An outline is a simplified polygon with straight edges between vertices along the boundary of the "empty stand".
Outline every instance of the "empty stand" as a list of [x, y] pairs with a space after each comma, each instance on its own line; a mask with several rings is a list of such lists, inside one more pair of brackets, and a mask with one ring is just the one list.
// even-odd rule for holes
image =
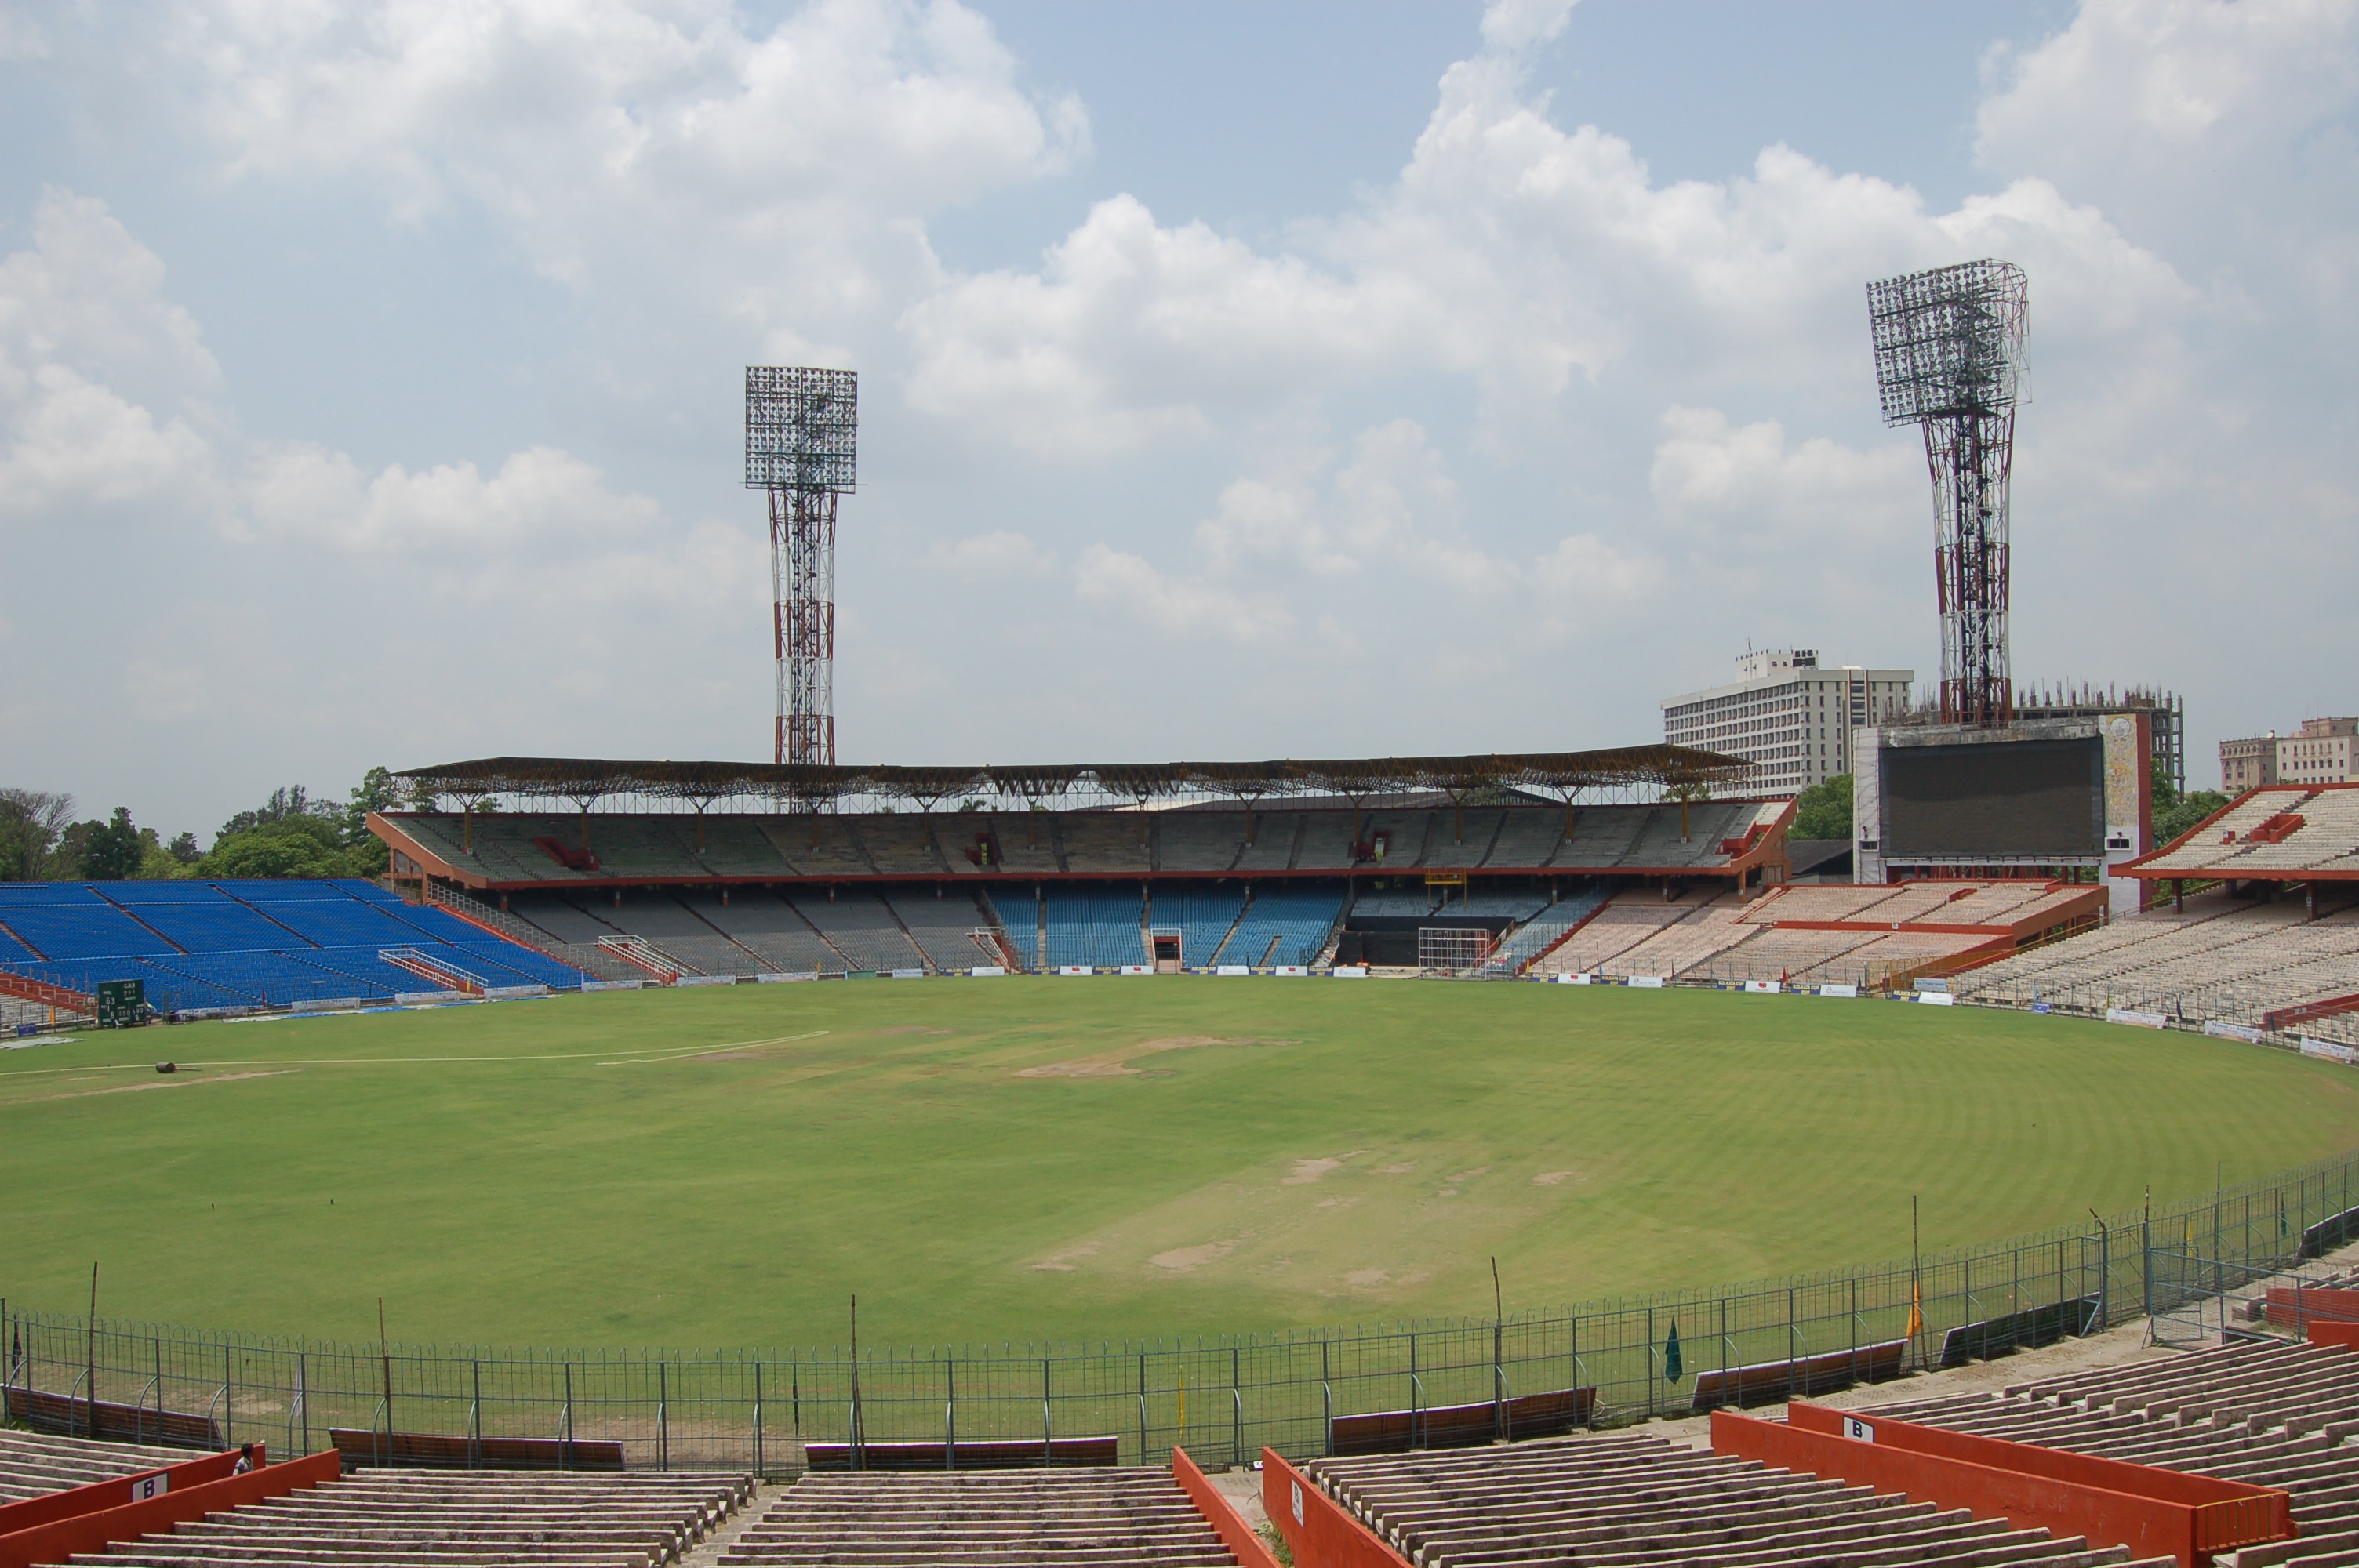
[[1138, 881], [1110, 883], [1049, 883], [1041, 889], [1046, 944], [1041, 961], [1046, 968], [1085, 965], [1099, 968], [1142, 964], [1149, 959], [1143, 935], [1144, 902]]
[[1180, 960], [1189, 968], [1209, 966], [1244, 912], [1245, 895], [1237, 884], [1180, 882], [1158, 884], [1150, 892], [1148, 923], [1153, 930], [1175, 929], [1181, 936]]
[[190, 1450], [46, 1435], [0, 1428], [0, 1503], [14, 1502], [183, 1463], [190, 1458]]
[[1288, 882], [1256, 884], [1237, 925], [1215, 957], [1218, 963], [1256, 967], [1307, 966], [1315, 962], [1328, 943], [1343, 911], [1344, 889], [1341, 884]]
[[987, 924], [970, 890], [958, 887], [944, 888], [938, 885], [929, 889], [893, 889], [886, 895], [892, 910], [929, 964], [942, 971], [958, 972], [1001, 961], [996, 954], [985, 952], [973, 939], [973, 932]]
[[1467, 1451], [1315, 1460], [1300, 1467], [1369, 1529], [1419, 1568], [1581, 1563], [1646, 1564], [2052, 1564], [2075, 1568], [2130, 1562], [2126, 1549], [2091, 1550], [2087, 1543], [1886, 1494], [1678, 1445], [1657, 1436], [1630, 1435], [1543, 1441]]
[[1030, 883], [994, 883], [983, 894], [990, 909], [996, 913], [1001, 928], [1012, 945], [1025, 968], [1038, 971], [1042, 966], [1040, 936], [1041, 906], [1036, 888]]
[[374, 1470], [318, 1485], [73, 1558], [87, 1568], [183, 1568], [216, 1563], [343, 1564], [354, 1568], [408, 1568], [419, 1564], [533, 1563], [544, 1568], [646, 1568], [676, 1561], [752, 1494], [751, 1477], [690, 1474], [450, 1473]]
[[788, 900], [853, 970], [881, 971], [926, 968], [926, 959], [901, 927], [889, 906], [874, 892], [859, 886], [825, 889], [796, 889]]
[[789, 1568], [798, 1563], [940, 1564], [942, 1568], [1090, 1568], [1133, 1563], [1165, 1568], [1234, 1568], [1234, 1559], [1169, 1470], [1100, 1468], [1073, 1470], [806, 1475], [721, 1554], [723, 1568]]

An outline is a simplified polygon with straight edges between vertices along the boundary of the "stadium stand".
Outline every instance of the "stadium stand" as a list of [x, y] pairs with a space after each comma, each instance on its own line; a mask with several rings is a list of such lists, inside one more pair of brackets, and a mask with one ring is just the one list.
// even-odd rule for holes
[[[1246, 838], [1242, 812], [1179, 811], [1161, 814], [1155, 827], [1156, 869], [1162, 871], [1223, 872], [1233, 869]], [[1267, 827], [1266, 818], [1256, 827]]]
[[208, 1517], [71, 1559], [86, 1568], [184, 1568], [211, 1563], [344, 1564], [352, 1568], [407, 1568], [417, 1563], [538, 1563], [549, 1568], [647, 1568], [677, 1561], [752, 1494], [751, 1477], [686, 1473], [415, 1472], [371, 1470]]
[[1718, 896], [1707, 890], [1687, 891], [1667, 901], [1659, 890], [1641, 889], [1617, 892], [1566, 941], [1530, 966], [1529, 972], [1541, 975], [1598, 973], [1608, 964], [1672, 924], [1689, 917]]
[[1486, 1568], [1595, 1563], [1624, 1564], [2002, 1563], [2078, 1568], [2130, 1562], [2126, 1548], [2092, 1549], [2084, 1539], [2052, 1539], [2045, 1530], [2013, 1530], [2005, 1519], [1972, 1514], [1683, 1446], [1655, 1435], [1618, 1435], [1496, 1445], [1474, 1450], [1314, 1460], [1301, 1469], [1409, 1563], [1423, 1564], [1483, 1564]]
[[[824, 974], [844, 972], [846, 959], [831, 946], [795, 908], [766, 889], [740, 887], [729, 892], [725, 903], [720, 890], [690, 888], [673, 892], [678, 902], [754, 960], [753, 973]], [[749, 971], [733, 968], [730, 972], [742, 974]]]
[[1352, 907], [1353, 914], [1372, 918], [1422, 918], [1435, 913], [1436, 891], [1419, 885], [1391, 887], [1364, 892], [1356, 895]]
[[791, 1568], [795, 1565], [851, 1563], [972, 1568], [1020, 1564], [1040, 1568], [1083, 1568], [1134, 1563], [1168, 1568], [1234, 1568], [1235, 1560], [1169, 1470], [1110, 1467], [1064, 1470], [946, 1472], [938, 1474], [808, 1474], [722, 1552], [723, 1568]]
[[1064, 868], [1072, 873], [1088, 875], [1148, 872], [1151, 869], [1151, 838], [1158, 814], [1134, 812], [1082, 812], [1062, 815], [1059, 826]]
[[963, 972], [980, 965], [1000, 962], [998, 956], [982, 949], [971, 934], [987, 924], [969, 888], [938, 886], [929, 889], [895, 889], [886, 895], [890, 907], [931, 966], [944, 972]]
[[182, 1463], [191, 1457], [189, 1450], [47, 1435], [0, 1428], [0, 1503], [15, 1502]]
[[433, 989], [431, 982], [379, 958], [386, 949], [411, 948], [497, 987], [578, 988], [583, 972], [437, 910], [413, 907], [367, 881], [291, 880], [281, 881], [128, 881], [91, 884], [14, 884], [0, 888], [0, 922], [14, 935], [11, 948], [1, 960], [12, 972], [86, 992], [108, 979], [141, 980], [150, 1005], [164, 1012], [288, 1005], [302, 1001], [379, 999]]
[[1602, 968], [1608, 974], [1674, 978], [1756, 934], [1757, 929], [1744, 923], [1745, 905], [1732, 894], [1720, 894], [1687, 912], [1683, 918], [1669, 924], [1603, 963]]
[[1036, 971], [1041, 968], [1040, 927], [1041, 905], [1033, 884], [999, 882], [985, 889], [983, 896], [1026, 969]]
[[933, 877], [955, 871], [970, 873], [976, 869], [959, 855], [954, 863], [944, 856], [933, 838], [931, 814], [887, 814], [862, 816], [852, 826], [870, 863], [880, 875]]
[[897, 923], [890, 907], [874, 892], [859, 886], [824, 889], [798, 888], [788, 901], [842, 958], [851, 970], [883, 972], [927, 968], [926, 959]]
[[2335, 1346], [2246, 1342], [2021, 1384], [1999, 1393], [1953, 1395], [1877, 1405], [1869, 1413], [1957, 1431], [2279, 1488], [2291, 1495], [2297, 1539], [2244, 1550], [2217, 1560], [2234, 1568], [2272, 1568], [2280, 1563], [2340, 1564], [2359, 1561], [2359, 1494], [2348, 1459], [2350, 1435], [2359, 1428], [2359, 1353]]
[[1188, 968], [1201, 968], [1211, 963], [1245, 910], [1245, 892], [1237, 885], [1198, 882], [1177, 882], [1156, 885], [1149, 891], [1148, 925], [1155, 930], [1177, 929], [1181, 938], [1180, 960]]
[[1345, 893], [1342, 884], [1266, 882], [1256, 887], [1233, 933], [1215, 957], [1216, 963], [1258, 967], [1305, 966], [1314, 963], [1327, 945], [1343, 913]]
[[1041, 889], [1046, 943], [1041, 963], [1049, 968], [1083, 965], [1103, 968], [1146, 963], [1149, 958], [1142, 935], [1143, 899], [1138, 881], [1103, 884], [1049, 883]]
[[1490, 964], [1508, 974], [1520, 974], [1596, 913], [1606, 903], [1608, 890], [1593, 884], [1566, 893], [1555, 903], [1547, 904], [1508, 933], [1492, 955]]

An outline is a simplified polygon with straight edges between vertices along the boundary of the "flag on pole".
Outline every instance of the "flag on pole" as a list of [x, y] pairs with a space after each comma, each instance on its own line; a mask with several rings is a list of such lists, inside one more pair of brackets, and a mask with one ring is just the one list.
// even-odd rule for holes
[[1665, 1378], [1668, 1382], [1676, 1383], [1683, 1377], [1684, 1370], [1682, 1354], [1675, 1319], [1671, 1324], [1664, 1349], [1664, 1363]]
[[1923, 1321], [1921, 1310], [1921, 1282], [1912, 1281], [1911, 1306], [1908, 1323], [1907, 1337], [1913, 1340], [1923, 1332]]

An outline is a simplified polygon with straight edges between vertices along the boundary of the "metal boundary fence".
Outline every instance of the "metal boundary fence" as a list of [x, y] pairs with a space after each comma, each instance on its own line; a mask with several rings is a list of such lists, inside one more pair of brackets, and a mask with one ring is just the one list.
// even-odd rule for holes
[[262, 1337], [29, 1312], [0, 1297], [0, 1417], [60, 1430], [223, 1446], [256, 1439], [287, 1454], [404, 1434], [433, 1434], [456, 1462], [482, 1463], [491, 1439], [538, 1439], [560, 1465], [592, 1442], [633, 1468], [720, 1468], [780, 1475], [805, 1467], [808, 1444], [941, 1443], [953, 1465], [962, 1441], [1114, 1436], [1124, 1463], [1163, 1464], [1180, 1443], [1208, 1464], [1246, 1462], [1265, 1444], [1293, 1457], [1329, 1452], [1336, 1417], [1391, 1411], [1429, 1412], [1493, 1406], [1535, 1394], [1593, 1389], [1584, 1419], [1602, 1426], [1830, 1388], [1861, 1378], [1985, 1357], [2185, 1307], [2207, 1281], [2317, 1256], [2358, 1233], [2359, 1151], [2153, 1211], [1897, 1263], [1506, 1316], [1122, 1345], [864, 1349], [856, 1364], [842, 1351], [637, 1352], [389, 1346]]

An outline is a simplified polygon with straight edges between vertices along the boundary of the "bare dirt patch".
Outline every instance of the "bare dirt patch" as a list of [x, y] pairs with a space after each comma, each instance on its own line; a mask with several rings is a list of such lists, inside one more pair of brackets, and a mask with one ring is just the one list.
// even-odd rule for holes
[[295, 1069], [281, 1068], [269, 1071], [245, 1072], [210, 1076], [198, 1076], [190, 1068], [167, 1077], [160, 1076], [153, 1080], [103, 1088], [77, 1090], [60, 1094], [38, 1097], [16, 1103], [24, 1104], [62, 1099], [230, 1082], [288, 1075]]
[[1575, 1173], [1571, 1171], [1541, 1172], [1531, 1178], [1531, 1185], [1546, 1187], [1556, 1186], [1563, 1184]]
[[1355, 1150], [1336, 1157], [1299, 1159], [1294, 1160], [1292, 1173], [1282, 1179], [1280, 1184], [1288, 1186], [1314, 1184], [1349, 1161], [1367, 1152], [1363, 1150]]
[[1374, 1173], [1382, 1174], [1394, 1174], [1411, 1173], [1416, 1168], [1417, 1162], [1408, 1162], [1376, 1168]]
[[1136, 1058], [1173, 1050], [1292, 1044], [1298, 1041], [1251, 1037], [1229, 1037], [1193, 1035], [1153, 1039], [1082, 1056], [1017, 1070], [1013, 1076], [1036, 1078], [1086, 1078], [1147, 1076], [1127, 1063]]
[[1147, 1261], [1155, 1267], [1175, 1272], [1189, 1271], [1226, 1256], [1238, 1244], [1234, 1238], [1168, 1250], [1152, 1256]]

